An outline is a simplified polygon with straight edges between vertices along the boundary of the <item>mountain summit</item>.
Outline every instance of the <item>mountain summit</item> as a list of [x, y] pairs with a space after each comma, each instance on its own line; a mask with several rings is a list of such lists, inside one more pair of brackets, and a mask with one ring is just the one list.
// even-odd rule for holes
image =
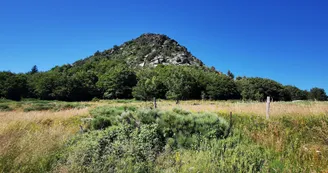
[[123, 60], [132, 66], [139, 66], [143, 67], [148, 66], [157, 66], [158, 64], [189, 65], [203, 66], [203, 62], [195, 57], [188, 51], [186, 47], [182, 46], [176, 41], [172, 39], [165, 35], [160, 34], [146, 33], [148, 34], [143, 34], [139, 37], [130, 41], [126, 42], [119, 46], [114, 46], [113, 48], [106, 50], [102, 52], [97, 51], [94, 55], [86, 59], [80, 61], [84, 62], [89, 60], [93, 60], [100, 59], [104, 58], [112, 60]]

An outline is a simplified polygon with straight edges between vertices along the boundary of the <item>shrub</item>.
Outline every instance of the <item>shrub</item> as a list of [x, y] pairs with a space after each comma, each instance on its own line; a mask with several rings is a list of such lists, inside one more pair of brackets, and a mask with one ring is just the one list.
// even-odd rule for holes
[[[172, 152], [165, 153], [160, 156], [159, 157], [156, 162], [156, 170], [159, 172], [278, 172], [282, 172], [277, 165], [273, 165], [273, 158], [270, 154], [275, 155], [272, 151], [265, 149], [259, 145], [255, 145], [245, 138], [237, 131], [236, 134], [227, 139], [217, 140], [205, 140], [201, 142], [198, 150], [182, 149]], [[269, 164], [273, 169], [269, 171]]]
[[54, 106], [55, 105], [40, 103], [36, 103], [38, 104], [33, 104], [28, 107], [24, 108], [24, 112], [36, 111], [40, 111], [49, 110], [53, 108]]
[[68, 110], [71, 109], [82, 109], [87, 107], [91, 105], [87, 104], [73, 103], [62, 103], [60, 104], [56, 104], [53, 108], [54, 111]]
[[66, 154], [62, 163], [66, 163], [67, 169], [71, 172], [153, 172], [154, 164], [157, 155], [161, 150], [163, 143], [161, 136], [158, 132], [156, 123], [152, 125], [141, 125], [139, 130], [136, 130], [129, 125], [121, 126], [113, 126], [103, 131], [94, 131], [85, 135], [79, 136], [71, 141], [67, 151], [74, 151], [66, 153]]
[[94, 119], [91, 123], [91, 128], [94, 130], [104, 129], [110, 126], [115, 125], [119, 125], [121, 120], [122, 116], [121, 116], [124, 111], [133, 111], [137, 109], [134, 107], [112, 107], [102, 106], [104, 107], [99, 107], [94, 109], [90, 111], [91, 117], [92, 115]]
[[81, 109], [89, 106], [89, 104], [70, 103], [63, 103], [47, 102], [39, 101], [35, 103], [33, 102], [26, 107], [24, 108], [24, 112], [35, 111], [41, 111], [48, 110], [57, 111], [73, 109]]
[[133, 107], [109, 107], [105, 106], [93, 109], [89, 112], [93, 117], [91, 128], [95, 130], [78, 137], [69, 142], [67, 151], [62, 158], [62, 164], [66, 166], [69, 171], [78, 172], [154, 172], [156, 167], [155, 163], [159, 155], [167, 151], [172, 151], [179, 148], [192, 149], [200, 149], [200, 145], [201, 141], [222, 139], [228, 124], [222, 119], [213, 114], [193, 114], [177, 109], [171, 112], [162, 112], [157, 110], [145, 109], [137, 110]]
[[0, 104], [0, 112], [5, 111], [11, 111], [14, 109], [10, 108], [7, 104]]
[[95, 97], [90, 101], [95, 102], [99, 102], [101, 100], [99, 98]]

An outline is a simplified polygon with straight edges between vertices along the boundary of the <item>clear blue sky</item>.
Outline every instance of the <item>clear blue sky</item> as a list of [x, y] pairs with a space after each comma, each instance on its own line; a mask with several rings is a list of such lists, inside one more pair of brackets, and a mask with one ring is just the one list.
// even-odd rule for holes
[[190, 1], [172, 0], [159, 1], [151, 0], [119, 0], [115, 1], [103, 0], [38, 0], [4, 0], [0, 4], [0, 70], [9, 70], [13, 72], [28, 72], [33, 65], [37, 65], [41, 71], [49, 70], [53, 66], [68, 63], [84, 58], [98, 50], [104, 50], [120, 44], [147, 32], [166, 34], [188, 48], [191, 53], [203, 61], [206, 65], [215, 67], [224, 73], [229, 69], [237, 76], [256, 76], [274, 79], [284, 84], [293, 84], [305, 90], [317, 86], [328, 90], [328, 1], [324, 0], [294, 0], [242, 0]]

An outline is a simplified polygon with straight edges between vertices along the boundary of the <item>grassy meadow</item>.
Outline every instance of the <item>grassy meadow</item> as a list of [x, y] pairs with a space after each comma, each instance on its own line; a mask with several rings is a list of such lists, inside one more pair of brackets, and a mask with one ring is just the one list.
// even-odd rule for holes
[[[0, 100], [0, 172], [328, 172], [328, 102], [271, 102], [270, 119], [265, 120], [265, 103], [255, 102], [221, 101], [182, 101], [177, 106], [174, 101], [158, 100], [158, 107], [155, 111], [151, 102], [144, 102], [132, 100], [102, 100], [95, 102], [71, 102], [28, 100], [17, 102], [6, 100]], [[228, 115], [232, 112], [232, 118]]]

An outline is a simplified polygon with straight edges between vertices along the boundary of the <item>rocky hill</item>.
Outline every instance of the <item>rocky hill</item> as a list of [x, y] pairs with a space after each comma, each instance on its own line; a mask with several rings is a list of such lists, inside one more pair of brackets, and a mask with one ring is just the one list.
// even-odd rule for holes
[[114, 46], [113, 48], [106, 50], [102, 52], [98, 51], [93, 55], [83, 60], [78, 61], [73, 64], [80, 64], [88, 61], [92, 61], [105, 58], [111, 60], [123, 60], [132, 66], [139, 66], [143, 67], [148, 66], [155, 66], [159, 64], [190, 65], [203, 66], [203, 62], [192, 55], [187, 49], [187, 48], [181, 45], [176, 41], [172, 39], [165, 35], [148, 33], [149, 34], [144, 34], [137, 38], [130, 41], [126, 42], [119, 46]]

